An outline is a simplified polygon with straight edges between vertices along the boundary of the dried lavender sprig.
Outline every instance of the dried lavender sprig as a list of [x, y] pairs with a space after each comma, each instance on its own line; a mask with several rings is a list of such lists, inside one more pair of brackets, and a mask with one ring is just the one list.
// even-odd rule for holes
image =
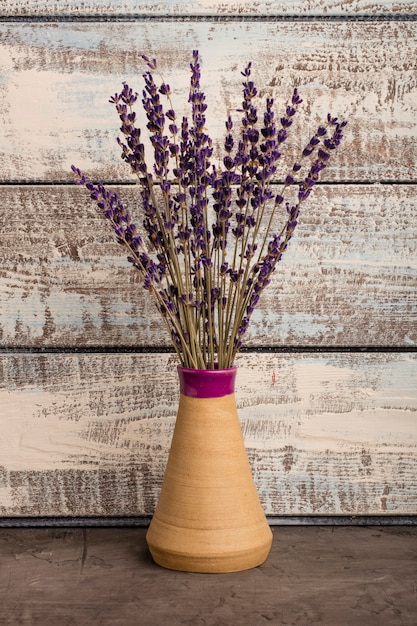
[[[205, 132], [207, 106], [205, 102], [205, 95], [200, 86], [201, 72], [198, 50], [193, 50], [193, 62], [190, 65], [191, 75], [189, 96], [192, 124], [190, 128], [191, 148], [191, 155], [194, 166], [193, 177], [193, 197], [190, 206], [190, 211], [192, 219], [194, 249], [192, 250], [195, 260], [194, 268], [197, 278], [197, 285], [198, 299], [206, 302], [205, 313], [205, 331], [204, 335], [206, 339], [208, 368], [213, 369], [216, 361], [215, 346], [217, 344], [216, 329], [214, 322], [212, 297], [214, 284], [213, 286], [212, 260], [209, 247], [211, 235], [208, 224], [208, 199], [207, 190], [212, 182], [212, 176], [210, 171], [210, 161], [213, 151], [211, 138]], [[200, 317], [200, 323], [204, 321]]]
[[[286, 106], [285, 113], [280, 120], [281, 128], [277, 131], [272, 108], [273, 102], [272, 98], [267, 98], [264, 116], [264, 125], [260, 133], [250, 135], [252, 144], [257, 144], [260, 136], [264, 138], [256, 152], [257, 159], [263, 165], [262, 169], [258, 167], [250, 172], [255, 176], [250, 181], [250, 191], [245, 206], [239, 200], [238, 207], [246, 206], [244, 215], [237, 212], [236, 216], [242, 216], [242, 233], [237, 233], [241, 238], [240, 259], [238, 272], [233, 291], [230, 295], [227, 310], [226, 334], [233, 336], [241, 326], [242, 318], [239, 314], [241, 301], [245, 300], [251, 264], [258, 245], [259, 230], [264, 221], [264, 213], [273, 195], [269, 186], [273, 175], [276, 170], [276, 164], [281, 156], [281, 146], [286, 140], [288, 136], [288, 130], [292, 125], [298, 106], [302, 101], [296, 88], [294, 89], [290, 104]], [[258, 256], [261, 257], [268, 235], [276, 207], [274, 206]], [[238, 247], [236, 244], [233, 265], [236, 268]], [[257, 118], [257, 112], [251, 104], [252, 119]], [[251, 93], [256, 93], [256, 89], [251, 82]], [[250, 66], [248, 66], [244, 75], [250, 75]], [[230, 342], [228, 347], [231, 351], [235, 342]], [[251, 243], [249, 239], [251, 226], [252, 230]], [[270, 156], [264, 159], [261, 155]]]
[[[259, 258], [261, 258], [270, 233], [277, 209], [284, 201], [286, 191], [296, 182], [294, 176], [301, 170], [303, 161], [309, 158], [314, 159], [316, 151], [318, 155], [317, 159], [311, 163], [309, 172], [304, 179], [298, 186], [298, 198], [299, 202], [306, 200], [310, 193], [314, 185], [318, 182], [320, 172], [328, 165], [326, 164], [331, 155], [322, 148], [329, 142], [335, 141], [342, 128], [347, 124], [345, 122], [339, 125], [336, 118], [332, 119], [329, 113], [327, 119], [327, 123], [319, 126], [316, 132], [311, 138], [308, 143], [303, 149], [299, 158], [293, 165], [291, 173], [287, 174], [284, 184], [279, 194], [276, 195], [274, 205], [270, 215], [262, 245], [259, 252]], [[327, 135], [327, 127], [332, 125], [336, 126], [335, 135], [334, 139], [326, 139]], [[293, 102], [302, 102], [298, 94], [297, 90], [294, 89]], [[285, 224], [279, 236], [282, 236], [286, 228]], [[339, 140], [339, 144], [343, 135], [341, 134]]]
[[[230, 358], [232, 362], [241, 344], [241, 339], [248, 327], [250, 319], [263, 291], [270, 282], [270, 278], [288, 247], [289, 242], [293, 235], [298, 222], [298, 218], [301, 204], [306, 200], [309, 194], [305, 192], [311, 189], [312, 185], [317, 183], [321, 172], [327, 167], [330, 157], [330, 153], [320, 149], [317, 158], [312, 164], [309, 172], [304, 182], [300, 184], [300, 189], [298, 195], [298, 202], [294, 205], [286, 204], [288, 217], [287, 221], [281, 233], [273, 235], [268, 244], [267, 253], [252, 267], [252, 277], [239, 311], [236, 316], [235, 322], [236, 326], [233, 333], [236, 340], [230, 348]], [[340, 143], [343, 137], [342, 129], [346, 126], [346, 122], [338, 123], [336, 119], [331, 122], [335, 128], [331, 137], [324, 142], [328, 151], [335, 150]]]
[[[152, 77], [149, 72], [145, 77], [146, 86], [149, 96], [144, 97], [144, 107], [147, 113], [148, 119], [148, 130], [154, 133], [151, 140], [155, 148], [155, 161], [158, 162], [158, 150], [160, 146], [157, 141], [157, 135], [162, 133], [163, 127], [163, 116], [155, 85]], [[163, 234], [163, 230], [158, 223], [158, 214], [156, 208], [156, 203], [153, 201], [152, 192], [147, 193], [142, 192], [142, 201], [145, 205], [145, 214], [147, 215], [145, 225], [148, 231], [151, 242], [155, 245], [163, 243], [159, 240]], [[199, 91], [199, 69], [196, 55], [194, 55], [194, 78], [192, 82], [192, 88], [190, 91], [190, 99], [199, 105], [205, 99]], [[194, 126], [196, 132], [195, 137], [198, 137], [199, 130], [203, 128], [205, 119], [201, 117], [201, 108], [194, 107]], [[126, 128], [126, 120], [122, 119], [125, 125], [122, 129], [128, 135], [132, 128], [132, 124]], [[212, 315], [213, 308], [211, 305], [207, 307], [208, 315]], [[194, 225], [194, 234], [198, 233], [197, 227], [200, 226], [197, 221]], [[209, 289], [205, 292], [209, 297], [213, 289]], [[164, 172], [160, 169], [155, 173], [160, 176]], [[124, 93], [131, 92], [125, 84]], [[181, 294], [180, 298], [185, 303], [185, 294]], [[198, 248], [194, 243], [194, 255]], [[185, 277], [189, 276], [189, 271], [185, 271]], [[152, 62], [152, 67], [156, 68], [156, 63]], [[164, 92], [167, 93], [168, 89], [164, 86]], [[148, 174], [148, 182], [151, 178]], [[195, 213], [194, 218], [199, 217]], [[185, 293], [189, 293], [188, 287]], [[189, 313], [189, 307], [185, 308]], [[130, 103], [123, 102], [125, 105]], [[213, 354], [211, 360], [213, 363]]]
[[[144, 224], [147, 231], [149, 240], [155, 250], [159, 250], [160, 259], [166, 253], [166, 263], [171, 271], [173, 263], [177, 270], [171, 278], [174, 284], [180, 284], [182, 277], [181, 269], [176, 263], [176, 256], [168, 254], [172, 246], [172, 240], [168, 242], [166, 235], [167, 219], [162, 220], [157, 202], [155, 198], [153, 178], [147, 171], [144, 159], [144, 149], [134, 152], [135, 142], [140, 135], [134, 127], [135, 116], [131, 108], [138, 94], [132, 96], [133, 92], [125, 83], [121, 94], [117, 94], [110, 100], [115, 104], [122, 122], [121, 131], [127, 139], [127, 143], [119, 142], [123, 147], [122, 157], [131, 165], [134, 172], [145, 175], [141, 180], [142, 186], [141, 197], [145, 215]], [[158, 133], [162, 135], [163, 125], [163, 118], [161, 114], [161, 109], [151, 76], [146, 75], [148, 91], [150, 96], [145, 104], [148, 114], [148, 130], [154, 131], [153, 144], [155, 148], [155, 161], [158, 162], [158, 150], [161, 145], [158, 141]], [[176, 315], [181, 323], [175, 334], [182, 340], [185, 336], [192, 335], [193, 325], [190, 319], [190, 309], [186, 295], [190, 291], [181, 287], [179, 296], [177, 300]], [[153, 276], [149, 272], [145, 275], [144, 286], [150, 289], [154, 280]], [[196, 343], [192, 341], [190, 346], [193, 353], [192, 365], [196, 367], [194, 348]], [[164, 310], [173, 310], [165, 300]], [[158, 171], [160, 182], [163, 182], [162, 172]], [[189, 328], [190, 333], [186, 330], [181, 334], [181, 328]], [[169, 189], [169, 182], [166, 183], [165, 192]], [[135, 266], [141, 269], [140, 264], [136, 263]], [[130, 113], [126, 113], [129, 105]], [[148, 268], [152, 266], [148, 264]]]
[[[200, 87], [200, 69], [198, 52], [193, 51], [193, 61], [190, 65], [191, 75], [189, 98], [191, 105], [191, 126], [184, 118], [181, 127], [181, 140], [179, 144], [175, 142], [169, 146], [171, 155], [176, 161], [173, 174], [177, 176], [179, 190], [178, 199], [182, 209], [189, 198], [188, 212], [182, 210], [182, 222], [177, 234], [181, 241], [179, 252], [183, 254], [185, 291], [180, 297], [185, 307], [187, 332], [192, 338], [197, 327], [200, 338], [204, 340], [207, 335], [200, 332], [203, 321], [201, 314], [203, 297], [210, 299], [211, 289], [201, 290], [203, 273], [207, 284], [210, 280], [211, 274], [206, 272], [210, 262], [208, 251], [208, 244], [210, 240], [210, 232], [207, 225], [207, 187], [210, 181], [207, 172], [212, 151], [210, 138], [205, 133], [205, 96]], [[158, 106], [158, 116], [161, 112], [152, 81], [152, 76], [147, 76], [147, 83], [152, 89], [152, 104]], [[159, 91], [169, 98], [170, 92], [169, 86], [163, 83]], [[176, 121], [172, 106], [167, 115], [171, 121]], [[171, 124], [170, 129], [175, 138], [178, 128], [175, 124]], [[214, 367], [214, 356], [213, 341], [211, 341], [211, 361]], [[192, 286], [196, 289], [195, 297], [191, 297]], [[197, 356], [203, 358], [197, 343]], [[207, 310], [210, 317], [212, 308], [210, 303]], [[191, 307], [189, 303], [193, 303], [194, 315]], [[156, 69], [156, 61], [151, 64]], [[208, 333], [209, 340], [213, 333]], [[190, 277], [194, 276], [192, 285]]]
[[[169, 156], [173, 156], [178, 163], [178, 151], [165, 134], [165, 116], [159, 96], [160, 92], [169, 98], [170, 92], [169, 86], [164, 83], [158, 89], [150, 72], [144, 74], [145, 86], [142, 103], [148, 119], [147, 127], [154, 152], [154, 174], [162, 194], [162, 206], [158, 201], [155, 194], [155, 183], [152, 175], [147, 171], [144, 159], [138, 164], [135, 159], [136, 154], [129, 153], [125, 145], [122, 156], [131, 165], [134, 172], [139, 174], [141, 185], [141, 198], [145, 216], [144, 223], [150, 243], [160, 256], [164, 257], [170, 274], [172, 283], [178, 286], [179, 293], [176, 309], [184, 334], [193, 338], [195, 325], [189, 304], [191, 287], [189, 282], [190, 264], [185, 255], [185, 272], [183, 272], [176, 255], [171, 255], [171, 250], [175, 247], [174, 228], [179, 222], [179, 205], [171, 196], [171, 182], [168, 178], [168, 171]], [[122, 121], [121, 130], [127, 138], [127, 147], [131, 148], [137, 134], [134, 124], [135, 117], [131, 111], [126, 124], [125, 106], [134, 102], [126, 102], [126, 94], [131, 94], [132, 90], [125, 83], [123, 92], [114, 96], [110, 101], [115, 103]], [[192, 339], [190, 345], [194, 361], [198, 358], [198, 342]], [[175, 113], [171, 107], [166, 116], [170, 121], [175, 121]], [[170, 132], [176, 132], [171, 123]], [[120, 112], [120, 99], [124, 107]], [[152, 62], [152, 67], [156, 69], [156, 62]], [[144, 151], [140, 151], [140, 157], [144, 156]]]
[[[142, 239], [138, 233], [138, 230], [129, 213], [123, 205], [116, 192], [108, 190], [102, 183], [95, 184], [84, 175], [79, 168], [72, 164], [71, 168], [76, 175], [76, 183], [85, 186], [90, 193], [91, 199], [95, 201], [102, 214], [110, 223], [116, 235], [117, 242], [125, 247], [128, 251], [128, 261], [140, 272], [143, 279], [143, 287], [151, 293], [161, 313], [169, 333], [175, 332], [179, 340], [175, 346], [178, 356], [182, 359], [184, 354], [188, 354], [188, 358], [192, 360], [188, 344], [184, 340], [179, 321], [172, 310], [168, 307], [157, 287], [165, 277], [166, 269], [162, 258], [157, 265], [144, 249]], [[180, 344], [182, 350], [177, 350]]]
[[[252, 63], [248, 63], [242, 74], [245, 79], [243, 83], [243, 96], [242, 107], [241, 132], [233, 163], [240, 173], [240, 185], [237, 193], [239, 197], [236, 201], [239, 211], [235, 213], [236, 225], [232, 230], [235, 240], [233, 255], [232, 266], [228, 271], [231, 281], [225, 310], [222, 312], [223, 336], [229, 338], [231, 322], [239, 296], [239, 288], [244, 271], [243, 266], [244, 251], [249, 233], [244, 238], [245, 226], [247, 231], [254, 225], [255, 219], [253, 215], [257, 207], [255, 192], [259, 188], [255, 182], [259, 164], [259, 152], [257, 146], [260, 135], [257, 127], [258, 113], [253, 101], [257, 94], [256, 86], [250, 79]], [[226, 246], [226, 240], [223, 247], [222, 267], [224, 267], [226, 260], [225, 250]], [[225, 127], [231, 128], [231, 122], [230, 117]], [[234, 183], [239, 182], [233, 179]], [[226, 217], [230, 218], [230, 214]]]

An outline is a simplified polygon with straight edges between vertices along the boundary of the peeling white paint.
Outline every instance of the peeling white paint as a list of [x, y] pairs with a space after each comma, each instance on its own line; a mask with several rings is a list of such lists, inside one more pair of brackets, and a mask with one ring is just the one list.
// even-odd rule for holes
[[[391, 503], [392, 510], [410, 511], [416, 503], [408, 493], [415, 478], [417, 442], [417, 360], [408, 355], [367, 355], [255, 355], [240, 355], [236, 392], [240, 420], [259, 489], [271, 514], [295, 511], [334, 514], [346, 512], [361, 496], [376, 515], [381, 510], [372, 503], [389, 479], [395, 499]], [[94, 471], [124, 473], [130, 466], [140, 477], [143, 463], [157, 482], [146, 487], [155, 498], [170, 444], [178, 400], [178, 383], [168, 355], [103, 355], [88, 355], [1, 357], [0, 361], [8, 381], [0, 392], [0, 466], [9, 478], [13, 473], [35, 475], [58, 470], [50, 497], [58, 490], [66, 501], [71, 499], [71, 487], [67, 482], [60, 484], [67, 472], [89, 473], [91, 480], [96, 480]], [[20, 491], [2, 488], [1, 512], [7, 514], [28, 506], [24, 489]], [[27, 375], [17, 378], [8, 367], [19, 359]], [[317, 486], [307, 500], [296, 488], [312, 482]], [[120, 508], [130, 507], [128, 490], [118, 495]], [[275, 493], [280, 488], [285, 489], [288, 499], [284, 505]], [[352, 491], [352, 504], [348, 506], [343, 498], [347, 491]], [[327, 496], [321, 505], [320, 492], [326, 484]], [[397, 463], [403, 468], [395, 476]], [[96, 495], [90, 494], [92, 507]], [[70, 514], [66, 507], [60, 514]]]

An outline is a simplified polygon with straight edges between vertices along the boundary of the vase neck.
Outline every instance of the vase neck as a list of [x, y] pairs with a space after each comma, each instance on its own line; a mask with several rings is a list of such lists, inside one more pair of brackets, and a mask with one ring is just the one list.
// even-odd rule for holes
[[233, 367], [225, 369], [204, 370], [188, 368], [179, 365], [177, 369], [179, 378], [181, 394], [189, 397], [198, 398], [217, 398], [234, 393], [237, 368]]

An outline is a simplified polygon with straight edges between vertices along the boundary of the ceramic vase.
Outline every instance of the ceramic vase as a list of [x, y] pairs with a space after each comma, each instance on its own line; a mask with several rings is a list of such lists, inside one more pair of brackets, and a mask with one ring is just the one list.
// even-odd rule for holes
[[155, 562], [163, 567], [175, 570], [206, 573], [235, 572], [259, 566], [267, 557], [272, 543], [272, 534], [261, 506], [252, 475], [238, 418], [235, 396], [236, 368], [209, 370], [188, 369], [179, 366], [180, 397], [176, 422], [159, 500], [146, 537], [151, 554]]

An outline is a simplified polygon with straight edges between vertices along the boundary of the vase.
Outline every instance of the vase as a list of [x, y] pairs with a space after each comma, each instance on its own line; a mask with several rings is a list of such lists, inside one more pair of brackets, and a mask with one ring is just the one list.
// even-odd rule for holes
[[236, 408], [235, 389], [236, 367], [216, 370], [196, 370], [178, 366], [180, 396], [176, 422], [159, 500], [148, 530], [146, 538], [152, 557], [157, 564], [169, 569], [191, 572], [209, 573], [234, 572], [257, 567], [265, 561], [271, 548], [272, 534], [259, 500], [248, 459]]

